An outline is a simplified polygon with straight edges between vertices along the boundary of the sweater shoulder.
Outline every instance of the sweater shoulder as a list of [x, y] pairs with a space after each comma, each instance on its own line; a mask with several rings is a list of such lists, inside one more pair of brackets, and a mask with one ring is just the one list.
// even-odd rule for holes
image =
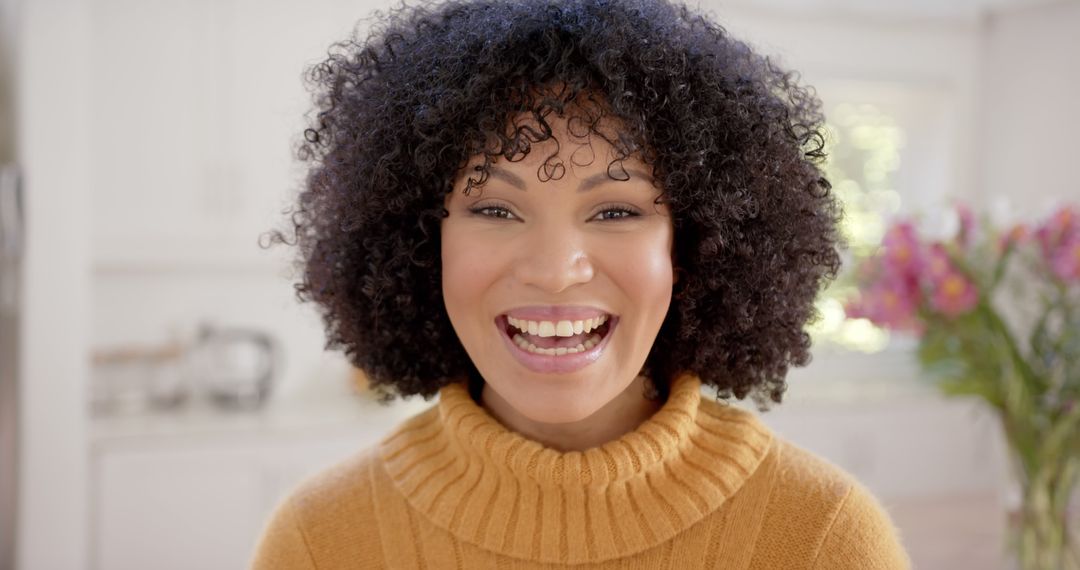
[[416, 437], [415, 432], [436, 424], [438, 409], [432, 406], [402, 420], [376, 442], [307, 477], [294, 487], [290, 497], [306, 520], [317, 520], [333, 517], [353, 518], [370, 514], [373, 509], [367, 508], [373, 501], [375, 473], [384, 466], [383, 454], [387, 446], [398, 441], [409, 443]]
[[777, 437], [775, 477], [771, 490], [762, 543], [765, 548], [794, 553], [804, 562], [796, 566], [811, 568], [901, 570], [911, 567], [900, 541], [900, 536], [887, 511], [873, 493], [847, 471], [824, 458], [781, 437]]
[[370, 501], [371, 489], [371, 469], [378, 460], [375, 446], [368, 446], [308, 476], [295, 486], [291, 492], [289, 498], [297, 508], [302, 518], [308, 521], [347, 514], [341, 511], [351, 505], [363, 505]]
[[803, 496], [810, 507], [818, 507], [827, 511], [840, 502], [856, 480], [852, 475], [842, 468], [822, 457], [784, 438], [777, 436], [778, 443], [777, 462], [777, 484], [789, 489], [798, 489], [799, 494]]
[[[277, 506], [267, 528], [284, 527], [287, 521], [292, 541], [288, 548], [290, 556], [297, 557], [299, 548], [306, 550], [304, 558], [309, 559], [312, 567], [349, 567], [360, 561], [378, 563], [381, 559], [381, 550], [376, 522], [371, 471], [378, 460], [375, 446], [370, 446], [302, 479]], [[256, 558], [267, 559], [267, 552], [277, 548], [264, 534]]]
[[911, 562], [902, 544], [900, 533], [883, 506], [873, 494], [859, 482], [854, 482], [834, 514], [826, 531], [812, 568], [822, 569], [910, 570]]

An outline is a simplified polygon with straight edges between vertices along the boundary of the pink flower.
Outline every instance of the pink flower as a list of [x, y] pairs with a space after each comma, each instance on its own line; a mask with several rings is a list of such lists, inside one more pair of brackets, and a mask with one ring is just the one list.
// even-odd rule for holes
[[1054, 212], [1035, 232], [1035, 236], [1040, 245], [1045, 259], [1049, 262], [1054, 258], [1058, 248], [1080, 233], [1080, 215], [1072, 205], [1066, 205]]
[[920, 251], [921, 247], [913, 224], [905, 221], [896, 224], [889, 229], [883, 239], [883, 250], [881, 271], [888, 276], [903, 280], [909, 280], [917, 277], [921, 258]]
[[1017, 224], [1001, 235], [997, 243], [997, 249], [998, 253], [1004, 252], [1009, 247], [1014, 246], [1027, 241], [1031, 236], [1031, 231], [1025, 224]]
[[934, 308], [949, 317], [955, 317], [971, 310], [977, 305], [978, 295], [975, 285], [961, 273], [954, 271], [948, 271], [945, 275], [933, 282], [934, 291], [931, 297], [931, 301]]
[[843, 303], [843, 308], [845, 317], [851, 319], [868, 318], [863, 299], [861, 298], [855, 300], [849, 300]]
[[862, 291], [858, 300], [845, 306], [845, 312], [849, 318], [865, 318], [879, 326], [899, 330], [920, 330], [916, 315], [918, 304], [917, 288], [912, 289], [908, 281], [883, 278]]
[[1051, 262], [1051, 268], [1058, 277], [1067, 282], [1080, 281], [1080, 235], [1073, 235], [1054, 252]]
[[931, 298], [931, 303], [934, 308], [949, 317], [953, 317], [971, 310], [976, 304], [978, 297], [975, 285], [961, 273], [957, 269], [951, 260], [944, 244], [938, 242], [930, 245], [922, 258], [921, 266], [932, 291]]
[[845, 305], [845, 311], [850, 318], [865, 318], [880, 326], [892, 329], [922, 331], [916, 313], [922, 298], [919, 282], [919, 271], [922, 257], [921, 248], [914, 225], [906, 220], [892, 225], [884, 237], [881, 252], [860, 265], [857, 277], [862, 284], [859, 301]]
[[959, 232], [957, 236], [957, 242], [961, 248], [966, 248], [971, 244], [974, 239], [974, 234], [976, 222], [974, 212], [965, 204], [959, 204], [956, 206], [960, 224]]
[[920, 267], [925, 274], [929, 277], [932, 282], [936, 282], [940, 280], [950, 273], [955, 271], [943, 243], [933, 243], [926, 251], [921, 260]]

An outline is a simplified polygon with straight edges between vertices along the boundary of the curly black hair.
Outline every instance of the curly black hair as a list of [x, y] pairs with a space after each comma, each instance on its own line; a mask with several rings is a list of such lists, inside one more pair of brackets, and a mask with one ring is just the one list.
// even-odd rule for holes
[[[314, 107], [296, 153], [310, 168], [296, 204], [289, 208], [292, 243], [279, 231], [271, 232], [272, 241], [298, 247], [296, 298], [318, 304], [327, 333], [326, 349], [342, 349], [385, 401], [397, 396], [433, 396], [440, 387], [463, 377], [476, 381], [479, 375], [453, 330], [442, 299], [440, 231], [444, 200], [472, 157], [485, 154], [480, 180], [470, 180], [465, 192], [486, 179], [487, 168], [499, 155], [509, 159], [528, 153], [529, 144], [552, 137], [546, 116], [585, 95], [600, 104], [601, 114], [588, 116], [589, 131], [605, 137], [624, 157], [640, 151], [671, 210], [675, 234], [674, 264], [680, 276], [673, 289], [673, 300], [642, 371], [661, 394], [682, 371], [694, 372], [722, 398], [753, 396], [762, 412], [782, 400], [789, 367], [809, 364], [811, 340], [804, 327], [819, 316], [813, 304], [818, 291], [838, 274], [842, 244], [838, 229], [841, 209], [822, 170], [824, 118], [814, 89], [798, 85], [799, 75], [756, 53], [705, 15], [663, 0], [457, 0], [408, 6], [403, 2], [385, 13], [378, 10], [364, 40], [359, 32], [331, 46], [326, 60], [307, 69], [305, 79], [314, 96]], [[617, 119], [620, 128], [613, 138], [595, 128], [604, 112]], [[521, 114], [533, 117], [541, 129], [506, 127]]]

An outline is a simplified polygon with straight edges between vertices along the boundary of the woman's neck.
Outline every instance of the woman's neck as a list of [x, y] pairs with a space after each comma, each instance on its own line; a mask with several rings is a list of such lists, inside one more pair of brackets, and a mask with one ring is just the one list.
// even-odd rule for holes
[[483, 386], [480, 404], [497, 420], [506, 427], [546, 446], [561, 451], [581, 451], [602, 445], [632, 431], [662, 407], [663, 401], [648, 400], [645, 396], [646, 377], [638, 376], [617, 396], [590, 416], [575, 422], [553, 424], [534, 421], [517, 412], [512, 406], [488, 385]]

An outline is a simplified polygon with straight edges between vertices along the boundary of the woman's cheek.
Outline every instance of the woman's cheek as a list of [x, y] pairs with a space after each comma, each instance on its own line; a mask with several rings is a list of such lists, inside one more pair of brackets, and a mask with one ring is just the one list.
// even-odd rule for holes
[[444, 230], [442, 237], [442, 281], [444, 301], [451, 319], [459, 324], [471, 316], [475, 316], [486, 306], [483, 302], [485, 293], [497, 278], [497, 256], [488, 243], [465, 228], [448, 225]]
[[631, 237], [624, 235], [622, 239], [612, 240], [606, 244], [607, 252], [605, 257], [616, 262], [605, 264], [614, 272], [621, 286], [633, 293], [629, 295], [640, 302], [670, 294], [672, 287], [673, 269], [671, 255], [671, 230], [660, 226], [636, 233]]
[[468, 304], [469, 300], [467, 296], [471, 289], [469, 281], [469, 266], [472, 262], [465, 248], [466, 241], [453, 225], [448, 223], [444, 228], [442, 239], [442, 283], [444, 300], [449, 315], [456, 327], [460, 322], [458, 319], [464, 306]]

